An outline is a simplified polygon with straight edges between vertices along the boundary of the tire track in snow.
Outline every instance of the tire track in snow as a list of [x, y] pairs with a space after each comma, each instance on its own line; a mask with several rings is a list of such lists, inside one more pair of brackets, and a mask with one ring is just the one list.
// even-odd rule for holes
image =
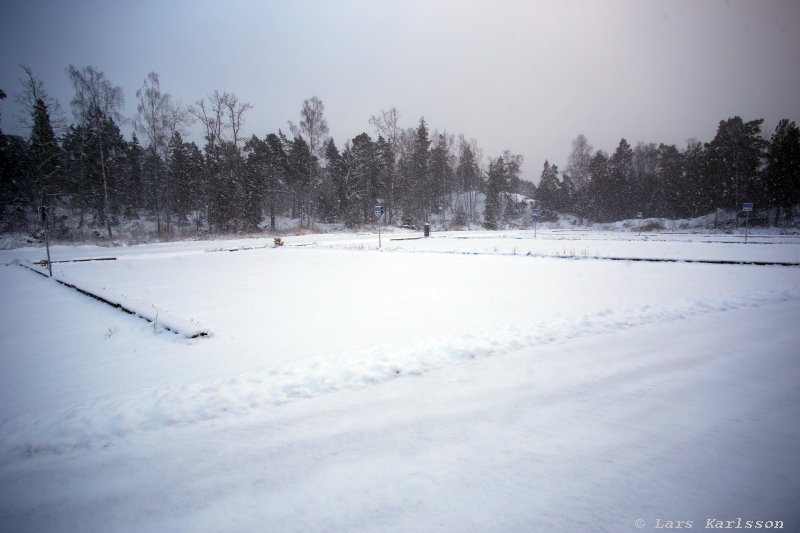
[[133, 433], [196, 423], [232, 415], [244, 415], [254, 410], [343, 390], [356, 390], [410, 375], [418, 375], [474, 359], [503, 355], [520, 350], [581, 337], [617, 332], [636, 327], [667, 321], [683, 320], [708, 314], [746, 308], [755, 308], [774, 303], [800, 300], [800, 285], [781, 291], [757, 291], [704, 300], [685, 300], [667, 304], [652, 304], [620, 309], [608, 309], [580, 316], [566, 316], [523, 329], [509, 327], [474, 333], [433, 342], [417, 342], [404, 347], [388, 346], [367, 351], [342, 353], [321, 356], [298, 363], [233, 377], [229, 379], [153, 391], [123, 400], [104, 404], [93, 402], [55, 413], [46, 413], [36, 417], [24, 416], [10, 417], [0, 422], [0, 464], [6, 464], [41, 453], [64, 453], [77, 449], [100, 448]]

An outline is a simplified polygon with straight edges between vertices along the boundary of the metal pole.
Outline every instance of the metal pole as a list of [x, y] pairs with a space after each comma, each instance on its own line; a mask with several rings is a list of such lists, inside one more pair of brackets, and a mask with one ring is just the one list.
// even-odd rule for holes
[[746, 214], [746, 228], [745, 243], [747, 243], [748, 238], [749, 220], [749, 211], [747, 211]]
[[379, 216], [378, 219], [378, 227], [379, 245], [379, 249], [381, 249], [381, 216]]

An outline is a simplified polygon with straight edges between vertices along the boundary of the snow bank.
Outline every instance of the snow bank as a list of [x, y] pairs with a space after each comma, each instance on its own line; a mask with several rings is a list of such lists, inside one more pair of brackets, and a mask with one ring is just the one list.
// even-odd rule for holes
[[[166, 330], [186, 338], [193, 338], [209, 336], [209, 330], [196, 321], [184, 319], [173, 314], [169, 311], [158, 307], [150, 303], [128, 297], [123, 294], [116, 294], [105, 287], [84, 281], [77, 282], [62, 274], [58, 277], [52, 277], [53, 281], [70, 288], [113, 307], [151, 322], [156, 330]], [[16, 263], [47, 277], [46, 267]]]
[[[339, 391], [360, 389], [405, 376], [414, 376], [473, 359], [504, 355], [518, 350], [586, 336], [618, 332], [632, 327], [745, 308], [752, 308], [774, 303], [800, 300], [800, 286], [784, 290], [754, 291], [708, 299], [683, 301], [605, 310], [578, 316], [567, 316], [548, 322], [537, 323], [528, 328], [511, 327], [488, 330], [463, 336], [415, 343], [401, 347], [396, 345], [376, 347], [367, 351], [320, 355], [295, 363], [243, 374], [227, 379], [161, 389], [109, 402], [98, 400], [61, 411], [53, 411], [38, 415], [12, 415], [0, 422], [0, 464], [7, 464], [35, 454], [68, 452], [77, 448], [100, 448], [129, 434], [200, 422], [232, 415], [242, 415], [254, 410]], [[95, 289], [107, 295], [101, 287]]]

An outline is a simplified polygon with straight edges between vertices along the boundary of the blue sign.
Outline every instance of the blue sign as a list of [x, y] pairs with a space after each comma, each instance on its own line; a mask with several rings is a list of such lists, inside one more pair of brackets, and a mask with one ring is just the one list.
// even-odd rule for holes
[[743, 211], [746, 212], [752, 212], [753, 210], [753, 203], [744, 203], [743, 206]]
[[377, 206], [374, 206], [374, 213], [377, 218], [383, 214], [383, 206], [379, 205], [375, 205]]
[[533, 220], [537, 220], [541, 218], [541, 213], [539, 209], [532, 209], [531, 212], [531, 219]]

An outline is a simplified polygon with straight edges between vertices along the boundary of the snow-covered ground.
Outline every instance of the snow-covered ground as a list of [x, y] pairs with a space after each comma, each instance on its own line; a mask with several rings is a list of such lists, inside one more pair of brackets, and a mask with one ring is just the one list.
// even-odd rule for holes
[[[116, 260], [53, 263], [54, 277], [150, 315], [155, 324], [122, 312], [18, 266], [44, 258], [41, 247], [0, 251], [3, 335], [0, 358], [0, 528], [5, 531], [375, 531], [627, 531], [641, 518], [647, 531], [669, 520], [691, 520], [701, 529], [706, 519], [783, 520], [785, 530], [800, 530], [797, 497], [800, 492], [800, 330], [800, 267], [639, 261], [634, 259], [800, 263], [800, 237], [788, 235], [739, 236], [706, 234], [645, 234], [595, 232], [517, 230], [505, 232], [451, 232], [417, 240], [419, 233], [403, 233], [375, 234], [335, 234], [286, 237], [284, 247], [274, 249], [271, 239], [188, 242], [119, 247], [52, 247], [53, 261], [108, 257]], [[165, 322], [198, 326], [211, 336], [192, 339], [161, 329]]]

